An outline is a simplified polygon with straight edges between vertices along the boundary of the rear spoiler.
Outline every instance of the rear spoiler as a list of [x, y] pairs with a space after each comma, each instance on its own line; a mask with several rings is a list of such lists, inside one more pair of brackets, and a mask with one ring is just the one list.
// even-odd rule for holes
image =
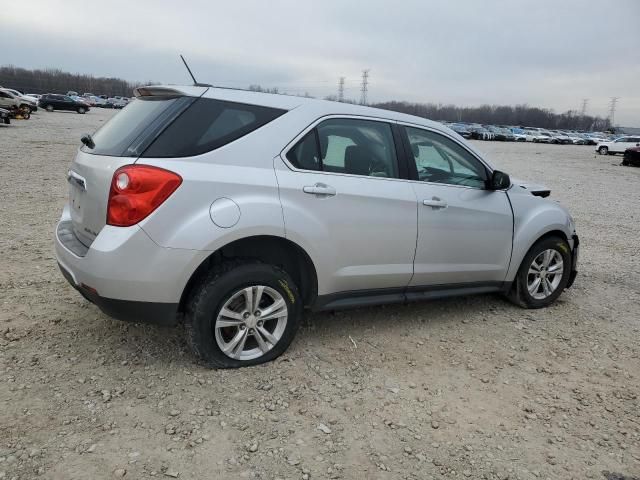
[[134, 89], [133, 92], [136, 97], [159, 96], [184, 96], [201, 97], [208, 89], [208, 87], [200, 86], [142, 86]]

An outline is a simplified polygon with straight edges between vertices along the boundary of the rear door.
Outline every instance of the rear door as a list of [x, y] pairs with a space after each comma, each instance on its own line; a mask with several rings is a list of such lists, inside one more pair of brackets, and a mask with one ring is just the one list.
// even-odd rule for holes
[[303, 246], [314, 259], [318, 272], [318, 294], [323, 295], [358, 291], [362, 294], [374, 293], [379, 289], [394, 289], [398, 296], [408, 284], [412, 275], [416, 236], [416, 197], [405, 177], [406, 168], [400, 162], [394, 139], [394, 129], [390, 123], [366, 118], [342, 117], [321, 121], [297, 138], [274, 163], [279, 187], [287, 237]]
[[488, 177], [488, 170], [477, 157], [451, 137], [428, 129], [405, 126], [404, 131], [409, 160], [409, 172], [415, 180], [411, 182], [418, 200], [418, 235], [413, 276], [410, 287], [455, 286], [498, 286], [504, 279], [508, 270], [512, 247], [513, 219], [511, 207], [505, 191], [490, 191], [485, 189], [485, 182]]

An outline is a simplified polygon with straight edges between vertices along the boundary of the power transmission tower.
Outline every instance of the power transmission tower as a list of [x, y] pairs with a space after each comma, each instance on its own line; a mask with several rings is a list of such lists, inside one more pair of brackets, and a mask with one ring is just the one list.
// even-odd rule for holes
[[611, 127], [614, 127], [615, 113], [617, 102], [618, 101], [620, 97], [611, 97], [609, 104], [609, 117]]
[[344, 101], [344, 91], [345, 77], [344, 76], [340, 77], [339, 76], [338, 91], [338, 99], [339, 103]]
[[589, 101], [590, 100], [585, 98], [585, 99], [582, 100], [582, 104], [580, 112], [580, 116], [583, 117], [584, 117], [586, 113], [587, 107]]
[[369, 73], [369, 69], [365, 69], [362, 73], [361, 95], [360, 103], [363, 105], [367, 104], [368, 82]]

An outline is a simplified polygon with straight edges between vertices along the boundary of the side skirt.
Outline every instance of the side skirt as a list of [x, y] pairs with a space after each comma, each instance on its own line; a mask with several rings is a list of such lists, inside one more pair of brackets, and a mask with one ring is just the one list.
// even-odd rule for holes
[[476, 282], [471, 283], [412, 287], [350, 291], [318, 296], [311, 307], [311, 311], [322, 311], [374, 306], [378, 305], [430, 300], [459, 296], [492, 293], [508, 293], [512, 282]]

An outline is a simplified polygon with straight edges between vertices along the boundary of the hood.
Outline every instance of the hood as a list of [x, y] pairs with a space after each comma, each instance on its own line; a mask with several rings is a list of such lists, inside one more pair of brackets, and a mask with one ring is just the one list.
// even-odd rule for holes
[[524, 190], [529, 192], [533, 195], [545, 198], [549, 196], [551, 192], [550, 189], [543, 185], [514, 178], [511, 178], [512, 188], [516, 188]]

